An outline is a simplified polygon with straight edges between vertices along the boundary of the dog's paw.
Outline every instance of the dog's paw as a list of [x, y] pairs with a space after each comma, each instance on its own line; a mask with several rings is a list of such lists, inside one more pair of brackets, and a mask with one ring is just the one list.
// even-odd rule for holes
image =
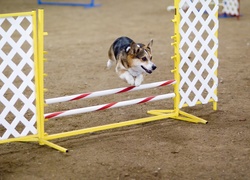
[[133, 77], [131, 76], [127, 76], [126, 79], [127, 83], [132, 86], [136, 85], [135, 84], [135, 81]]
[[133, 84], [137, 87], [141, 85], [141, 82], [135, 81], [135, 84]]
[[135, 78], [135, 86], [140, 86], [143, 80], [143, 75], [141, 74]]
[[119, 77], [127, 82], [128, 84], [133, 86], [135, 83], [134, 77], [131, 75], [126, 71], [119, 76]]

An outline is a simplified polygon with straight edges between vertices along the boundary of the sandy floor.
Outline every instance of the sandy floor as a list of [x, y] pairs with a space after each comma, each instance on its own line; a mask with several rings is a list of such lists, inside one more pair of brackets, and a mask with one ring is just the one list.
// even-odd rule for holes
[[[250, 179], [250, 111], [250, 63], [248, 62], [250, 54], [250, 38], [249, 34], [250, 24], [250, 1], [241, 1], [241, 11], [243, 15], [239, 21], [233, 18], [220, 19], [219, 40], [219, 57], [220, 61], [219, 72], [220, 81], [218, 111], [213, 111], [210, 105], [184, 109], [185, 111], [206, 119], [209, 123], [205, 125], [177, 121], [171, 119], [91, 134], [52, 141], [69, 149], [69, 153], [64, 154], [45, 146], [39, 146], [35, 143], [13, 143], [0, 145], [0, 180], [20, 179], [106, 179], [229, 179], [245, 180]], [[38, 6], [35, 0], [13, 0], [0, 2], [0, 13], [20, 12], [44, 8], [45, 12], [45, 29], [49, 34], [45, 39], [45, 49], [49, 52], [45, 66], [45, 72], [49, 75], [45, 80], [45, 87], [49, 90], [44, 97], [48, 98], [126, 86], [114, 73], [114, 69], [110, 70], [105, 69], [108, 48], [115, 38], [124, 35], [128, 36], [139, 42], [147, 43], [150, 39], [154, 38], [154, 61], [159, 68], [151, 75], [146, 77], [144, 83], [159, 81], [174, 78], [170, 71], [173, 67], [173, 63], [170, 58], [173, 54], [170, 37], [173, 33], [173, 12], [166, 11], [166, 7], [174, 3], [170, 0], [153, 1], [149, 0], [115, 0], [98, 0], [103, 6], [92, 9], [85, 9], [78, 7]], [[115, 109], [51, 120], [46, 123], [46, 130], [49, 134], [114, 122], [118, 122], [147, 116], [146, 111], [153, 109], [172, 109], [172, 100], [164, 100], [140, 105]], [[46, 107], [46, 112], [68, 109], [142, 97], [149, 95], [155, 95], [173, 91], [170, 87], [130, 93], [65, 104]]]

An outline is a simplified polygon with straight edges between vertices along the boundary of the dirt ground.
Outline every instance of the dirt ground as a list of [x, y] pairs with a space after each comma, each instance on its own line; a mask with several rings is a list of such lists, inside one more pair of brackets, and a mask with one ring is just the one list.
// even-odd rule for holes
[[[241, 9], [242, 17], [238, 20], [231, 18], [220, 19], [219, 30], [219, 75], [220, 83], [218, 89], [219, 102], [217, 111], [213, 111], [211, 105], [200, 105], [193, 108], [184, 108], [184, 110], [207, 120], [208, 125], [195, 124], [168, 119], [160, 121], [68, 138], [60, 139], [52, 142], [69, 149], [69, 153], [62, 153], [46, 146], [40, 146], [36, 143], [12, 143], [0, 145], [0, 180], [55, 179], [132, 179], [172, 179], [230, 179], [245, 180], [250, 179], [250, 108], [250, 65], [249, 61], [250, 51], [250, 38], [249, 34], [250, 26], [250, 1], [241, 1]], [[173, 74], [170, 72], [174, 65], [170, 58], [173, 54], [173, 48], [170, 44], [173, 33], [173, 12], [166, 11], [166, 7], [174, 2], [170, 0], [153, 1], [149, 0], [99, 0], [102, 6], [91, 9], [86, 9], [79, 7], [40, 6], [33, 0], [1, 0], [0, 5], [0, 13], [5, 13], [29, 11], [44, 7], [45, 13], [45, 29], [49, 34], [45, 39], [45, 50], [49, 52], [46, 56], [45, 71], [48, 75], [45, 80], [45, 86], [49, 91], [44, 95], [47, 98], [126, 86], [128, 86], [116, 76], [114, 70], [106, 70], [107, 50], [116, 37], [126, 35], [138, 42], [147, 43], [152, 37], [154, 40], [153, 50], [154, 60], [158, 67], [154, 73], [146, 77], [144, 83], [173, 79]], [[103, 124], [123, 121], [148, 116], [145, 111], [155, 109], [172, 109], [173, 104], [172, 100], [164, 100], [145, 104], [50, 120], [46, 125], [46, 132], [50, 134]], [[83, 101], [46, 107], [45, 111], [49, 112], [99, 104], [160, 94], [173, 91], [171, 87], [161, 88], [99, 98]]]

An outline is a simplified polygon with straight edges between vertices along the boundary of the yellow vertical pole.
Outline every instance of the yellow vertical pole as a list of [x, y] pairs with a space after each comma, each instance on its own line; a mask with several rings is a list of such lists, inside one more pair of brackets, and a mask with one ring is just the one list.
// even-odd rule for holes
[[[217, 101], [214, 100], [213, 103], [213, 110], [217, 110]], [[215, 15], [217, 20], [218, 18], [218, 14], [219, 4], [216, 4], [217, 8], [218, 8]], [[214, 92], [214, 93], [218, 98], [218, 89], [216, 88]], [[215, 71], [215, 74], [217, 78], [218, 76], [218, 67]], [[215, 55], [218, 59], [218, 47], [217, 50], [215, 51]], [[215, 33], [216, 38], [218, 39], [218, 28], [217, 31]], [[219, 24], [219, 21], [218, 22]]]
[[37, 13], [36, 11], [32, 11], [32, 24], [33, 34], [34, 52], [34, 61], [35, 81], [35, 85], [36, 107], [36, 115], [37, 129], [38, 137], [40, 138], [42, 132], [41, 129], [42, 124], [41, 117], [41, 106], [40, 93], [41, 91], [39, 81], [39, 57], [38, 42], [38, 38], [37, 21]]
[[180, 112], [179, 105], [180, 100], [179, 87], [180, 81], [179, 68], [180, 60], [179, 47], [180, 41], [179, 26], [180, 20], [179, 5], [179, 1], [181, 0], [174, 0], [175, 13], [174, 18], [172, 21], [174, 24], [174, 37], [173, 35], [174, 43], [172, 44], [174, 47], [174, 57], [173, 55], [174, 63], [174, 70], [172, 71], [174, 74], [174, 78], [176, 81], [176, 83], [174, 85], [174, 91], [175, 95], [174, 102], [174, 110], [177, 116], [179, 115], [179, 110]]
[[44, 128], [44, 76], [44, 59], [43, 55], [44, 45], [43, 35], [44, 27], [44, 11], [40, 9], [38, 11], [38, 16], [37, 20], [38, 20], [37, 24], [36, 24], [38, 28], [37, 43], [38, 43], [37, 47], [38, 55], [38, 60], [36, 64], [37, 70], [36, 69], [37, 75], [37, 82], [38, 86], [36, 96], [37, 94], [37, 104], [39, 111], [37, 115], [38, 119], [37, 121], [38, 127], [39, 144], [42, 145], [44, 144], [42, 140], [44, 139], [44, 133], [45, 135]]

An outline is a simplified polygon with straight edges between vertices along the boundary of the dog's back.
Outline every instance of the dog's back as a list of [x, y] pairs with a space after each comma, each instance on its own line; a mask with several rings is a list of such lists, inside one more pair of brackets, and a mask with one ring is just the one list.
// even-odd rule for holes
[[114, 42], [111, 46], [108, 52], [109, 59], [113, 61], [119, 60], [118, 59], [118, 57], [119, 53], [120, 53], [126, 50], [126, 48], [128, 48], [133, 40], [127, 37], [121, 37], [117, 39]]
[[127, 37], [121, 37], [117, 39], [116, 39], [113, 44], [113, 48], [112, 46], [114, 53], [114, 55], [117, 61], [118, 58], [117, 57], [119, 53], [125, 50], [126, 50], [126, 48], [130, 46], [131, 42], [133, 42], [133, 40]]

